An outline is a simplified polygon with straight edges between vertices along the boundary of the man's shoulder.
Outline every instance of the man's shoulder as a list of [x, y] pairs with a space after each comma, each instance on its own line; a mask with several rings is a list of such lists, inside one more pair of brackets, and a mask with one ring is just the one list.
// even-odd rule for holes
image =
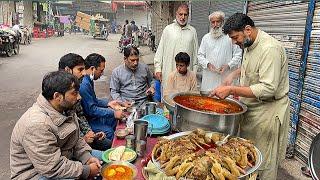
[[177, 75], [177, 70], [173, 70], [175, 71], [170, 72], [168, 76], [170, 78], [172, 78]]
[[123, 70], [125, 69], [123, 68], [125, 68], [123, 64], [120, 65], [115, 68], [114, 68], [112, 72], [115, 73], [119, 72]]
[[139, 62], [139, 66], [143, 68], [149, 69], [149, 66], [146, 64], [142, 62]]
[[192, 77], [196, 78], [196, 73], [190, 70], [188, 70], [189, 76]]
[[196, 30], [193, 26], [189, 24], [188, 26], [191, 31], [196, 32]]
[[31, 129], [47, 129], [47, 128], [51, 121], [49, 115], [47, 115], [36, 103], [26, 111], [20, 118], [17, 122], [16, 126], [19, 127], [20, 131], [23, 126], [26, 130]]
[[209, 40], [211, 37], [211, 33], [210, 32], [206, 34], [201, 38], [204, 40]]

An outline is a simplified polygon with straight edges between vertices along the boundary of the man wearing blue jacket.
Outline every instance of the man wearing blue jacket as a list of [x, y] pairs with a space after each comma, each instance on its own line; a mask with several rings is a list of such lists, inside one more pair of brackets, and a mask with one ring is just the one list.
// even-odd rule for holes
[[95, 133], [102, 131], [106, 134], [106, 138], [112, 140], [114, 135], [115, 128], [117, 124], [116, 119], [120, 119], [124, 117], [123, 111], [119, 110], [113, 110], [119, 105], [118, 101], [112, 101], [108, 102], [107, 100], [97, 99], [94, 89], [94, 84], [93, 80], [99, 79], [102, 75], [105, 68], [105, 58], [101, 55], [93, 53], [86, 57], [85, 62], [85, 70], [86, 74], [83, 78], [82, 82], [80, 86], [81, 103], [85, 114], [92, 129]]

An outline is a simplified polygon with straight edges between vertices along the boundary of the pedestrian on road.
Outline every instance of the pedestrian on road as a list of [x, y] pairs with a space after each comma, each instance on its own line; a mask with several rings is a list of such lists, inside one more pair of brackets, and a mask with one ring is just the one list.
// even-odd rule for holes
[[[84, 138], [87, 143], [93, 148], [92, 153], [92, 155], [98, 158], [99, 159], [101, 159], [103, 151], [104, 151], [110, 148], [112, 143], [109, 139], [105, 138], [106, 136], [104, 132], [102, 131], [95, 133], [94, 133], [89, 124], [86, 118], [80, 101], [79, 101], [75, 104], [74, 109], [70, 110], [71, 111], [75, 111], [79, 123], [80, 131], [80, 136]], [[72, 53], [69, 53], [60, 58], [59, 65], [59, 70], [62, 70], [70, 73], [76, 76], [81, 83], [83, 77], [85, 74], [85, 70], [84, 59], [80, 55]]]
[[[175, 56], [180, 52], [186, 52], [191, 57], [190, 66], [190, 70], [196, 70], [195, 66], [197, 62], [197, 58], [198, 44], [197, 34], [195, 28], [188, 24], [189, 11], [189, 7], [185, 4], [181, 4], [178, 8], [176, 12], [176, 17], [175, 21], [171, 24], [166, 26], [162, 34], [159, 45], [156, 52], [154, 59], [155, 74], [157, 79], [163, 82], [166, 82], [168, 77], [170, 73], [176, 69]], [[163, 86], [166, 84], [164, 83], [161, 85]]]
[[255, 27], [254, 23], [250, 17], [241, 13], [236, 13], [227, 20], [223, 28], [224, 33], [229, 35], [229, 37], [241, 47], [244, 48], [244, 58], [240, 69], [231, 74], [229, 80], [240, 75], [240, 86], [221, 86], [213, 90], [211, 94], [220, 98], [224, 98], [230, 95], [236, 95], [241, 97], [241, 101], [247, 105], [248, 110], [244, 115], [240, 122], [240, 136], [253, 141], [257, 147], [262, 153], [263, 161], [258, 170], [260, 179], [265, 180], [273, 180], [277, 179], [277, 172], [279, 164], [285, 157], [289, 127], [290, 108], [288, 94], [289, 88], [288, 65], [288, 61], [285, 50], [280, 42], [265, 32]]
[[38, 96], [37, 101], [32, 107], [27, 110], [17, 122], [12, 133], [10, 145], [10, 159], [11, 179], [80, 179], [86, 179], [95, 177], [99, 174], [101, 166], [99, 160], [90, 154], [91, 150], [90, 146], [79, 135], [79, 126], [75, 118], [76, 114], [68, 114], [67, 111], [73, 108], [74, 104], [80, 100], [79, 89], [79, 82], [77, 78], [71, 74], [63, 71], [59, 71], [49, 73], [45, 76], [42, 82], [42, 93]]
[[209, 91], [217, 87], [222, 84], [224, 78], [229, 74], [231, 69], [237, 69], [241, 61], [242, 56], [242, 52], [241, 48], [237, 45], [232, 43], [232, 41], [229, 37], [222, 32], [222, 27], [224, 23], [225, 19], [225, 14], [221, 11], [216, 11], [209, 15], [209, 19], [211, 26], [210, 32], [205, 35], [202, 39], [199, 49], [198, 54], [198, 60], [203, 69], [202, 76], [201, 91]]
[[132, 28], [131, 24], [129, 24], [128, 20], [125, 21], [126, 25], [125, 23], [125, 29], [124, 30], [126, 38], [132, 38]]
[[114, 136], [114, 133], [117, 123], [116, 119], [120, 119], [124, 118], [124, 114], [123, 114], [122, 110], [114, 110], [120, 106], [119, 102], [115, 100], [110, 102], [106, 100], [97, 98], [94, 89], [94, 81], [100, 78], [105, 68], [105, 58], [101, 55], [93, 53], [86, 57], [85, 62], [85, 76], [84, 76], [80, 86], [80, 94], [82, 98], [81, 101], [82, 107], [90, 126], [95, 133], [102, 132], [106, 133], [106, 138], [112, 141]]

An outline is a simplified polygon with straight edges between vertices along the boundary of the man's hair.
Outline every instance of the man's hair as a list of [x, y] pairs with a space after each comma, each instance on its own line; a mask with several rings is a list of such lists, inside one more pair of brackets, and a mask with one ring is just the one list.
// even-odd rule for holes
[[190, 56], [185, 52], [179, 52], [175, 57], [175, 61], [176, 63], [180, 62], [178, 63], [183, 63], [187, 65], [188, 67], [190, 63]]
[[219, 17], [223, 22], [225, 19], [225, 13], [221, 11], [216, 11], [212, 13], [208, 16], [208, 18], [210, 22], [211, 18], [215, 17]]
[[223, 31], [226, 35], [227, 34], [231, 33], [231, 31], [243, 31], [245, 28], [245, 26], [249, 25], [253, 27], [255, 27], [253, 20], [248, 16], [244, 14], [240, 13], [235, 13], [230, 17], [228, 18], [223, 27]]
[[101, 63], [106, 61], [104, 57], [102, 55], [95, 53], [91, 53], [93, 54], [89, 54], [85, 59], [85, 63], [84, 61], [85, 67], [86, 70], [90, 68], [91, 66], [95, 66], [93, 67], [97, 68], [99, 67]]
[[135, 24], [135, 21], [132, 20], [131, 23], [134, 24]]
[[63, 70], [67, 67], [70, 67], [68, 68], [72, 69], [76, 66], [85, 64], [84, 63], [84, 61], [83, 57], [77, 54], [73, 53], [69, 53], [65, 55], [60, 58], [59, 65], [59, 70]]
[[124, 57], [127, 58], [132, 55], [140, 56], [139, 55], [139, 49], [138, 51], [137, 47], [130, 46], [125, 48], [124, 49]]
[[65, 95], [65, 93], [73, 88], [77, 91], [79, 90], [80, 85], [77, 77], [65, 71], [53, 71], [55, 72], [51, 72], [45, 75], [42, 82], [42, 95], [48, 100], [52, 100], [53, 98], [54, 93], [57, 92], [62, 94]]
[[187, 9], [188, 15], [189, 13], [189, 8], [188, 4], [183, 3], [179, 5], [176, 11], [178, 11], [179, 8]]
[[128, 24], [130, 22], [127, 20], [125, 20], [125, 23]]

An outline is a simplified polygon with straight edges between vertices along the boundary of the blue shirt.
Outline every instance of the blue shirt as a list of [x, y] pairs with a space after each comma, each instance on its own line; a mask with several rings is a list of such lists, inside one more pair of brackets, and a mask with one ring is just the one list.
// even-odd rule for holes
[[81, 103], [85, 114], [89, 120], [92, 119], [103, 117], [110, 118], [114, 118], [114, 112], [112, 109], [108, 108], [108, 101], [99, 99], [96, 96], [94, 89], [94, 84], [92, 80], [90, 79], [89, 75], [85, 75], [87, 76], [84, 76], [79, 90], [81, 97]]

